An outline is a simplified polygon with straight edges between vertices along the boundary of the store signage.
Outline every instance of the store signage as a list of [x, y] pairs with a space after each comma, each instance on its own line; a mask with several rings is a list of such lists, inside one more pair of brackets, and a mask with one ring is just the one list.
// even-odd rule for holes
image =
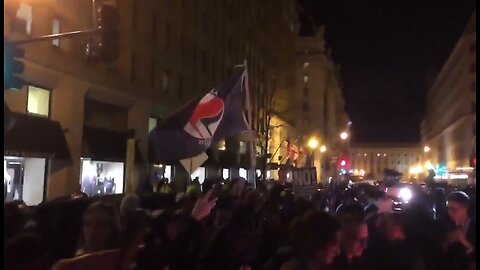
[[441, 175], [436, 175], [434, 178], [434, 179], [439, 180], [464, 180], [469, 178], [468, 174], [458, 174], [450, 173], [446, 173]]
[[310, 199], [313, 194], [317, 191], [317, 179], [316, 168], [315, 167], [311, 168], [302, 168], [294, 169], [290, 172], [292, 175], [293, 185], [293, 189], [295, 197], [296, 198]]

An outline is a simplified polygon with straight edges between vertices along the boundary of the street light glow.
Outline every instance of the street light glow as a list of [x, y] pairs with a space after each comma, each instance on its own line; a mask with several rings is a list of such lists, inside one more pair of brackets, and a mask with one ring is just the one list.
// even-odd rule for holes
[[347, 132], [343, 132], [340, 134], [340, 138], [343, 140], [346, 140], [348, 138], [349, 134]]
[[430, 152], [431, 148], [429, 146], [425, 146], [424, 149], [424, 151], [425, 153]]
[[308, 142], [308, 147], [312, 149], [316, 149], [317, 148], [319, 143], [317, 139], [315, 138], [311, 138]]
[[327, 151], [327, 149], [325, 145], [322, 145], [320, 148], [320, 152], [322, 152], [323, 153]]

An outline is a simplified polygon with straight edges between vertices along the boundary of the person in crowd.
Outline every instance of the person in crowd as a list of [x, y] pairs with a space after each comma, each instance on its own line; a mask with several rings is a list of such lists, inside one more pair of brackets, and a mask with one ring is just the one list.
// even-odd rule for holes
[[365, 253], [366, 260], [368, 263], [368, 269], [421, 269], [420, 257], [418, 256], [414, 245], [406, 241], [406, 232], [403, 223], [401, 214], [397, 213], [388, 213], [380, 216], [377, 223], [379, 233], [378, 238], [372, 239], [370, 246]]
[[129, 217], [131, 213], [135, 212], [139, 207], [140, 209], [140, 201], [139, 197], [135, 194], [128, 194], [123, 197], [120, 207], [120, 215], [122, 223]]
[[4, 251], [4, 270], [45, 270], [50, 269], [54, 262], [52, 260], [51, 256], [48, 254], [43, 237], [39, 233], [33, 232], [22, 232], [15, 236], [6, 243]]
[[447, 234], [444, 244], [445, 249], [449, 258], [450, 258], [449, 263], [455, 267], [465, 269], [469, 267], [474, 267], [476, 260], [475, 252], [476, 248], [476, 218], [469, 216], [469, 212], [470, 200], [467, 194], [461, 191], [455, 191], [448, 195], [447, 200], [447, 209], [451, 224], [448, 225]]
[[200, 258], [200, 269], [218, 270], [225, 269], [241, 269], [241, 267], [251, 267], [256, 257], [256, 253], [255, 228], [255, 212], [251, 208], [242, 206], [235, 211], [228, 224], [222, 227], [214, 233], [210, 240], [206, 244]]
[[301, 218], [292, 231], [292, 257], [281, 264], [280, 270], [315, 270], [328, 269], [333, 263], [335, 259], [340, 253], [341, 225], [334, 217], [327, 213], [321, 212], [316, 212]]
[[16, 201], [12, 202], [4, 203], [4, 241], [6, 241], [22, 231], [24, 227], [26, 220], [25, 216], [24, 211], [25, 206], [23, 202]]
[[455, 231], [455, 237], [460, 243], [464, 245], [467, 251], [473, 252], [476, 247], [476, 218], [469, 216], [469, 212], [470, 200], [467, 194], [461, 191], [457, 191], [450, 194], [447, 198], [447, 208], [448, 214], [452, 222], [454, 223], [458, 230]]
[[113, 205], [102, 202], [95, 202], [88, 207], [83, 216], [83, 226], [81, 235], [79, 241], [79, 247], [76, 254], [77, 256], [94, 252], [118, 248], [118, 241], [121, 229], [119, 215], [117, 210]]
[[363, 219], [361, 216], [346, 216], [341, 221], [342, 226], [341, 241], [341, 252], [340, 256], [336, 260], [333, 268], [337, 270], [344, 269], [366, 269], [364, 265], [365, 263], [360, 260], [367, 245], [369, 235], [367, 223]]

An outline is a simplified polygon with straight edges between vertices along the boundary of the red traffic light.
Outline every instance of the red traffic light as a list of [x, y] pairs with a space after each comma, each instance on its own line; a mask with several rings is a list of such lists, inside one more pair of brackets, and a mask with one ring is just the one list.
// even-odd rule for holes
[[341, 166], [345, 166], [346, 164], [346, 160], [341, 160], [340, 163]]

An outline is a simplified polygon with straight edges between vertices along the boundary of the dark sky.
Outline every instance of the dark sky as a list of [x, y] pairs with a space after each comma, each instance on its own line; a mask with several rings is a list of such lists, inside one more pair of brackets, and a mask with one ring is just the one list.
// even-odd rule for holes
[[439, 69], [446, 60], [462, 32], [475, 8], [475, 0], [304, 0], [299, 0], [303, 10], [300, 15], [302, 34], [309, 33], [312, 28], [308, 18], [312, 17], [315, 25], [326, 25], [326, 37], [328, 46], [332, 49], [334, 58], [341, 66], [341, 72], [347, 111], [353, 123], [352, 142], [418, 142], [420, 138], [420, 125], [425, 109], [425, 98], [427, 86], [427, 74]]

